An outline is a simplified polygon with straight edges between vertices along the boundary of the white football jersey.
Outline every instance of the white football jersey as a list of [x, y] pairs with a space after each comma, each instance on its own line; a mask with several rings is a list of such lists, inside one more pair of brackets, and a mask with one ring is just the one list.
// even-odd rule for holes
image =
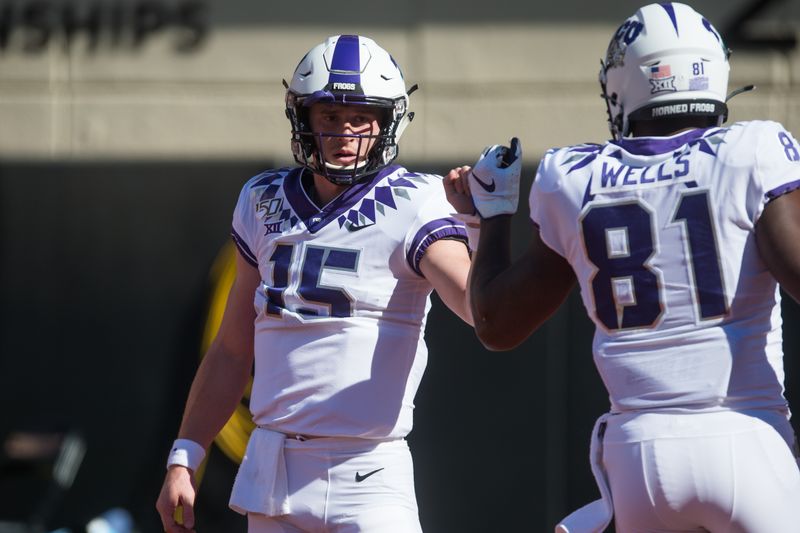
[[767, 202], [800, 186], [800, 146], [780, 124], [764, 121], [736, 123], [728, 127], [693, 130], [670, 137], [629, 138], [600, 145], [579, 145], [549, 151], [542, 160], [530, 194], [531, 218], [539, 227], [543, 242], [569, 261], [579, 281], [583, 302], [596, 327], [593, 349], [596, 366], [609, 392], [613, 411], [653, 408], [787, 408], [783, 393], [782, 337], [779, 293], [776, 282], [759, 255], [753, 230]]
[[366, 438], [403, 438], [412, 428], [413, 401], [428, 358], [423, 336], [432, 287], [418, 268], [427, 247], [440, 238], [466, 240], [464, 225], [451, 217], [452, 209], [445, 197], [441, 177], [410, 172], [398, 166], [390, 166], [369, 179], [352, 186], [320, 210], [309, 198], [301, 184], [302, 168], [267, 171], [249, 180], [240, 194], [233, 218], [233, 237], [242, 255], [259, 270], [262, 282], [255, 295], [255, 377], [249, 405], [256, 424], [289, 433]]

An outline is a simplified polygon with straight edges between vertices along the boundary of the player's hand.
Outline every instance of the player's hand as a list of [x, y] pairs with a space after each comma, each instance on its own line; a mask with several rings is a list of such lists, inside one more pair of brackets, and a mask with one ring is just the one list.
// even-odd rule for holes
[[518, 138], [514, 137], [510, 142], [510, 147], [496, 145], [486, 148], [469, 174], [469, 187], [475, 207], [482, 218], [490, 218], [498, 215], [513, 214], [517, 211], [519, 196], [519, 183], [521, 171], [521, 159], [522, 151]]
[[453, 168], [444, 178], [443, 183], [447, 200], [459, 214], [464, 214], [471, 215], [475, 213], [475, 209], [469, 187], [469, 183], [467, 175], [472, 167], [466, 166]]
[[187, 468], [180, 466], [173, 466], [168, 469], [156, 506], [165, 532], [170, 533], [181, 533], [194, 532], [194, 505], [196, 494], [193, 472]]

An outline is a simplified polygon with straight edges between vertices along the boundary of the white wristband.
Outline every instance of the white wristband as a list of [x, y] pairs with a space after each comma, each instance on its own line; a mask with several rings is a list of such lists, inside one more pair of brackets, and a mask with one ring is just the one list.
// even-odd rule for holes
[[167, 468], [174, 465], [184, 466], [195, 472], [200, 465], [205, 457], [205, 449], [197, 442], [187, 439], [175, 439], [167, 461]]

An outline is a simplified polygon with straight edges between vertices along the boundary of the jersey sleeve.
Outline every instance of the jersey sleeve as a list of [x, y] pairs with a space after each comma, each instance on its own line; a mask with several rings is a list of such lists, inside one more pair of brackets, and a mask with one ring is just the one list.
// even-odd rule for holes
[[446, 199], [441, 177], [436, 176], [430, 185], [431, 189], [416, 214], [406, 234], [405, 243], [406, 262], [417, 275], [424, 276], [418, 267], [429, 246], [440, 239], [454, 239], [462, 241], [467, 245], [467, 234], [463, 223], [454, 218], [455, 210]]
[[756, 202], [754, 217], [754, 223], [759, 219], [765, 206], [771, 201], [800, 187], [800, 144], [782, 125], [776, 122], [763, 122], [757, 137], [754, 174], [754, 189], [751, 199]]
[[242, 188], [236, 205], [234, 209], [231, 232], [231, 236], [243, 258], [254, 267], [258, 267], [257, 257], [254, 253], [255, 247], [255, 228], [254, 222], [256, 219], [254, 211], [255, 209], [254, 203], [251, 198], [251, 180]]
[[565, 225], [558, 222], [561, 213], [557, 196], [560, 190], [560, 176], [556, 161], [557, 157], [555, 151], [548, 151], [543, 158], [540, 163], [530, 191], [529, 199], [530, 217], [532, 221], [539, 229], [542, 241], [562, 257], [566, 257], [566, 249], [563, 243], [561, 231]]

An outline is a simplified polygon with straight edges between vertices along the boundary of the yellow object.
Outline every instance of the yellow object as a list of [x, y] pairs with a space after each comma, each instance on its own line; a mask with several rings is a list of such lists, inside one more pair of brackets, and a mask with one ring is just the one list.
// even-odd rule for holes
[[[226, 305], [228, 296], [236, 275], [236, 249], [232, 242], [228, 242], [219, 253], [212, 266], [210, 277], [212, 288], [202, 338], [200, 358], [204, 356], [219, 329]], [[227, 457], [238, 464], [242, 461], [250, 434], [255, 427], [248, 406], [253, 381], [251, 376], [242, 400], [231, 417], [217, 436], [214, 441]]]

